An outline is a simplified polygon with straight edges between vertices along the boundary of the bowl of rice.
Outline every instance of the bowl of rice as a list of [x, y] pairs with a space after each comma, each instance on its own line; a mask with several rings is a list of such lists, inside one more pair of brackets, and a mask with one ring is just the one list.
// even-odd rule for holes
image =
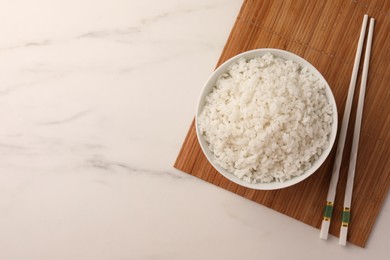
[[332, 92], [327, 82], [318, 70], [306, 60], [293, 53], [277, 49], [257, 49], [242, 53], [228, 60], [216, 69], [207, 81], [201, 92], [196, 111], [196, 131], [199, 143], [207, 159], [219, 173], [231, 181], [245, 187], [262, 190], [281, 189], [298, 183], [312, 175], [323, 163], [329, 154], [335, 141], [338, 121], [336, 103]]

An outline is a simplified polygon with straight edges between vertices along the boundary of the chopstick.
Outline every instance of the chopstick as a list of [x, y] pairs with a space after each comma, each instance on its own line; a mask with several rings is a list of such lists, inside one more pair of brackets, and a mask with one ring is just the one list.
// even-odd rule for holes
[[335, 198], [337, 185], [339, 177], [339, 172], [341, 164], [344, 147], [349, 120], [353, 98], [354, 94], [360, 61], [364, 40], [365, 33], [367, 25], [368, 15], [364, 15], [356, 53], [355, 58], [349, 89], [340, 132], [339, 137], [335, 161], [333, 166], [332, 175], [326, 201], [326, 205], [324, 210], [323, 217], [320, 234], [320, 238], [327, 240], [328, 236], [329, 228], [332, 216], [334, 200]]
[[348, 172], [348, 176], [345, 195], [344, 200], [344, 204], [342, 218], [342, 223], [340, 232], [339, 243], [341, 245], [346, 245], [348, 226], [350, 219], [350, 212], [355, 172], [358, 148], [361, 126], [365, 95], [368, 73], [372, 42], [374, 25], [375, 20], [371, 17], [370, 21], [365, 53], [360, 89], [358, 103], [356, 118], [354, 129], [352, 148], [351, 152]]

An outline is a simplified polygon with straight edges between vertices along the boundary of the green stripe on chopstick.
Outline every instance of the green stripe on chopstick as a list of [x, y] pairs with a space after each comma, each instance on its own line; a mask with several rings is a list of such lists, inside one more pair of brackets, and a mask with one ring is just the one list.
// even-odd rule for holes
[[348, 227], [350, 220], [350, 208], [346, 207], [343, 209], [342, 216], [342, 226], [344, 227]]
[[328, 221], [330, 221], [332, 216], [333, 208], [333, 202], [330, 202], [328, 200], [324, 209], [323, 216], [323, 220]]

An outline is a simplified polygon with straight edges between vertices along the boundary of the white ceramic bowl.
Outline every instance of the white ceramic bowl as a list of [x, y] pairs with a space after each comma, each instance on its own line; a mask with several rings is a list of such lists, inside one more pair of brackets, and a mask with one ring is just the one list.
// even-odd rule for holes
[[[321, 166], [329, 154], [333, 146], [336, 137], [338, 120], [336, 103], [332, 92], [327, 82], [318, 70], [306, 60], [293, 53], [287, 51], [276, 49], [257, 49], [238, 54], [225, 62], [215, 70], [208, 80], [203, 88], [198, 102], [196, 114], [196, 132], [201, 147], [205, 155], [208, 160], [218, 172], [231, 181], [245, 187], [261, 190], [271, 190], [284, 188], [298, 183], [309, 177], [311, 175]], [[228, 70], [231, 64], [236, 62], [240, 58], [250, 59], [258, 56], [262, 56], [267, 53], [271, 53], [275, 56], [283, 58], [287, 60], [292, 60], [305, 67], [309, 68], [313, 74], [319, 78], [326, 85], [326, 94], [330, 103], [332, 104], [333, 110], [333, 116], [332, 131], [329, 137], [329, 146], [313, 164], [311, 168], [310, 168], [301, 175], [293, 178], [284, 182], [259, 183], [255, 184], [246, 182], [240, 179], [233, 174], [220, 167], [214, 160], [214, 154], [209, 150], [208, 145], [200, 133], [197, 120], [203, 108], [205, 102], [205, 98], [212, 90], [219, 76]]]

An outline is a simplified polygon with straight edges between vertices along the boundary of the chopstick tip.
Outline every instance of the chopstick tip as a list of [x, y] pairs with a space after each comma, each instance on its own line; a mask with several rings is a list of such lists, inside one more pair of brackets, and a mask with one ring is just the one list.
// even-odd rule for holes
[[348, 227], [342, 226], [340, 230], [339, 245], [346, 246], [347, 240]]
[[322, 223], [320, 233], [320, 238], [324, 240], [327, 240], [328, 236], [329, 229], [330, 225], [330, 221], [327, 221], [323, 220]]

